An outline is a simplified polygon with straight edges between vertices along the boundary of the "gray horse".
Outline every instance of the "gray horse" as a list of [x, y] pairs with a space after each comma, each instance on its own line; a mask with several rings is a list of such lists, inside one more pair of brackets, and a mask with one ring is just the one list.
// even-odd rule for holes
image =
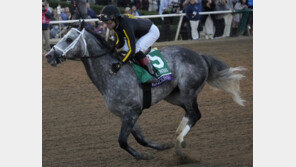
[[[136, 75], [131, 65], [126, 64], [115, 74], [110, 74], [109, 71], [111, 67], [110, 65], [119, 61], [113, 56], [114, 52], [107, 42], [101, 37], [90, 30], [81, 26], [77, 29], [73, 28], [52, 48], [46, 56], [48, 63], [54, 66], [67, 59], [78, 59], [82, 61], [91, 80], [105, 99], [108, 110], [120, 118], [122, 122], [121, 129], [118, 141], [121, 147], [137, 159], [150, 159], [154, 157], [150, 154], [142, 153], [138, 152], [128, 145], [127, 140], [130, 133], [134, 136], [137, 142], [144, 146], [153, 148], [157, 150], [166, 150], [175, 146], [171, 142], [162, 144], [150, 142], [143, 136], [139, 125], [137, 121], [143, 110], [143, 90], [137, 79]], [[175, 79], [171, 81], [166, 82], [159, 86], [151, 89], [151, 106], [164, 99], [171, 104], [179, 106], [185, 110], [185, 114], [177, 130], [177, 139], [176, 154], [183, 155], [181, 148], [185, 146], [184, 138], [191, 129], [201, 117], [197, 102], [197, 96], [207, 82], [214, 88], [221, 89], [231, 94], [235, 102], [243, 106], [244, 102], [240, 96], [239, 82], [244, 76], [238, 72], [245, 69], [240, 67], [232, 68], [225, 63], [211, 56], [201, 55], [193, 51], [183, 47], [175, 46], [169, 46], [159, 49], [167, 63]]]

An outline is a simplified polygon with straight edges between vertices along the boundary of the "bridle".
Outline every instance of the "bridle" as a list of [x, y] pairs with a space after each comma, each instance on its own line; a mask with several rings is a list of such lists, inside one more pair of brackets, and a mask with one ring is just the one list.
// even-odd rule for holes
[[84, 45], [84, 52], [82, 57], [89, 57], [89, 53], [87, 48], [87, 44], [85, 38], [84, 39], [85, 28], [82, 29], [82, 31], [77, 30], [79, 29], [73, 28], [71, 29], [74, 30], [79, 33], [78, 37], [76, 37], [76, 39], [68, 46], [64, 49], [62, 49], [59, 47], [55, 45], [54, 47], [53, 45], [53, 50], [55, 51], [57, 50], [61, 52], [62, 52], [61, 57], [64, 58], [67, 53], [68, 52], [75, 47], [78, 42], [80, 39], [81, 38], [82, 38]]

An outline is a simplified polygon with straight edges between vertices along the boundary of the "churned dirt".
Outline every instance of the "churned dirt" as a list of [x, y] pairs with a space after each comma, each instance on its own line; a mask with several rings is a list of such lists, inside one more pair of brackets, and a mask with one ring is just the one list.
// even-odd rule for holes
[[[82, 63], [78, 61], [67, 61], [55, 68], [46, 63], [44, 58], [42, 62], [42, 104], [42, 142], [43, 166], [70, 167], [106, 166], [119, 167], [124, 166], [133, 167], [137, 166], [141, 167], [146, 166], [150, 167], [165, 166], [199, 166], [203, 167], [238, 166], [252, 166], [253, 162], [253, 38], [246, 38], [236, 38], [202, 41], [170, 43], [157, 43], [158, 48], [167, 45], [180, 45], [194, 50], [199, 53], [212, 55], [224, 61], [233, 67], [242, 66], [249, 70], [244, 73], [246, 77], [241, 83], [242, 96], [247, 102], [245, 107], [241, 107], [234, 102], [229, 94], [211, 89], [206, 85], [198, 97], [198, 102], [202, 117], [190, 131], [185, 138], [187, 146], [183, 151], [190, 159], [186, 161], [182, 160], [175, 155], [174, 149], [159, 151], [140, 146], [133, 137], [129, 137], [129, 143], [132, 147], [141, 152], [149, 152], [154, 154], [155, 158], [148, 161], [138, 161], [118, 146], [118, 136], [121, 124], [119, 119], [107, 110], [102, 96], [91, 82], [87, 75]], [[161, 102], [144, 111], [139, 120], [143, 132], [147, 139], [156, 142], [176, 141], [175, 132], [185, 112], [180, 107], [174, 106], [162, 100]]]

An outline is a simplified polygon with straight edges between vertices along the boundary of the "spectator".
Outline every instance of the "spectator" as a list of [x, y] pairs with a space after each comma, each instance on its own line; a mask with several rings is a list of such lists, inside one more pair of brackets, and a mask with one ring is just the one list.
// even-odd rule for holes
[[197, 3], [198, 1], [198, 12], [203, 12], [202, 0], [198, 0]]
[[153, 11], [158, 11], [159, 5], [159, 0], [153, 0]]
[[[161, 36], [160, 38], [163, 40], [165, 40], [169, 41], [171, 37], [170, 36], [170, 25], [171, 25], [173, 21], [173, 17], [165, 17], [167, 18], [162, 17], [163, 23], [161, 27], [161, 34], [160, 32]], [[161, 0], [160, 3], [159, 12], [160, 16], [162, 14], [170, 14], [172, 11], [172, 9], [170, 5], [170, 0]]]
[[56, 11], [57, 9], [57, 14], [60, 15], [61, 13], [61, 8], [60, 4], [59, 3], [57, 7]]
[[[200, 19], [199, 18], [200, 22], [199, 20], [198, 32], [202, 31], [203, 29], [204, 22], [201, 23], [201, 19], [205, 16], [203, 15], [199, 15]], [[198, 10], [199, 14], [201, 12], [203, 12], [202, 0], [197, 0], [198, 4]]]
[[[183, 17], [183, 20], [181, 26], [181, 33], [180, 31], [183, 40], [191, 39], [191, 29], [189, 19], [187, 17]], [[180, 0], [180, 5], [181, 3], [180, 10], [183, 12], [181, 13], [185, 13], [185, 11], [186, 7], [189, 2], [189, 0]]]
[[50, 20], [61, 20], [61, 16], [57, 14], [57, 10], [55, 9], [53, 9], [52, 16]]
[[125, 14], [131, 14], [131, 10], [130, 7], [126, 7], [125, 10]]
[[[232, 28], [232, 36], [236, 36], [238, 32], [238, 26], [241, 19], [242, 18], [242, 14], [240, 13], [235, 13], [233, 17]], [[235, 10], [242, 10], [243, 8], [242, 1], [240, 0], [238, 1], [237, 1], [234, 7]]]
[[248, 0], [248, 4], [249, 8], [253, 9], [253, 0]]
[[189, 19], [191, 28], [192, 39], [194, 40], [198, 40], [199, 36], [197, 29], [198, 29], [199, 19], [198, 4], [197, 0], [190, 0], [188, 5], [187, 5], [185, 10], [186, 12], [186, 17]]
[[[168, 12], [168, 9], [170, 4], [170, 0], [160, 0], [159, 13], [160, 15], [164, 13], [164, 12]], [[162, 19], [163, 21], [163, 18]]]
[[97, 16], [95, 12], [94, 13], [93, 9], [90, 8], [90, 4], [88, 3], [86, 3], [87, 13], [87, 15], [91, 18], [97, 18]]
[[134, 4], [132, 7], [131, 14], [135, 16], [141, 16], [141, 13], [138, 11], [136, 6]]
[[140, 9], [144, 10], [148, 10], [149, 6], [149, 1], [147, 0], [143, 0], [141, 1], [142, 3], [142, 8]]
[[242, 35], [244, 34], [247, 27], [247, 25], [250, 13], [248, 12], [246, 12], [248, 8], [247, 1], [248, 0], [242, 0], [241, 2], [242, 6], [242, 10], [246, 11], [242, 13], [242, 17], [239, 23], [239, 29], [238, 27], [239, 32], [238, 35]]
[[[253, 33], [253, 12], [254, 11], [250, 12], [250, 14], [248, 22], [248, 30], [247, 28], [248, 32], [248, 35], [252, 35]], [[248, 0], [248, 5], [249, 9], [253, 9], [253, 0]]]
[[59, 27], [60, 26], [56, 25], [50, 30], [50, 38], [58, 38], [59, 37], [60, 29], [59, 31]]
[[185, 11], [185, 10], [187, 3], [188, 5], [187, 0], [180, 0], [180, 9], [181, 11]]
[[68, 20], [67, 15], [65, 12], [65, 9], [63, 8], [62, 7], [60, 15], [62, 20]]
[[44, 3], [45, 6], [48, 11], [52, 14], [53, 12], [53, 10], [50, 6], [47, 0], [45, 0]]
[[[204, 19], [205, 21], [204, 25], [205, 39], [213, 39], [214, 33], [214, 26], [213, 21], [211, 15], [205, 15]], [[203, 8], [205, 12], [212, 11], [214, 11], [215, 7], [215, 4], [211, 1], [213, 0], [203, 0]]]
[[[224, 32], [225, 24], [224, 17], [223, 19], [224, 14], [217, 14], [216, 13], [214, 22], [215, 28], [215, 32], [214, 37], [218, 38], [222, 36]], [[215, 11], [221, 11], [225, 10], [225, 5], [223, 1], [224, 0], [216, 0], [215, 3]]]
[[154, 11], [153, 8], [154, 7], [153, 4], [153, 0], [148, 0], [149, 4], [149, 5], [148, 11]]
[[[229, 14], [226, 14], [223, 16], [225, 24], [224, 33], [223, 32], [223, 37], [228, 37], [230, 36], [231, 26], [233, 18], [233, 17], [231, 13], [227, 13]], [[229, 10], [234, 11], [233, 2], [233, 0], [226, 0], [224, 1], [225, 5], [225, 10]]]
[[135, 4], [133, 5], [135, 5], [137, 9], [141, 9], [142, 5], [141, 7], [141, 1], [143, 0], [134, 0]]
[[46, 6], [43, 2], [42, 7], [42, 35], [45, 41], [44, 51], [49, 51], [50, 49], [49, 38], [50, 34], [49, 29], [49, 22], [51, 18], [51, 14], [46, 7]]
[[71, 13], [69, 7], [66, 7], [65, 10], [65, 12], [67, 16], [67, 20], [71, 20]]

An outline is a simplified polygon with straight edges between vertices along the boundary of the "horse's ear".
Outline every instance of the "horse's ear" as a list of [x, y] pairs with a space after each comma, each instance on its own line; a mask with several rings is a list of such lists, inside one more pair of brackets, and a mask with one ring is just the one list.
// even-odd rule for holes
[[80, 25], [80, 28], [79, 26], [80, 32], [84, 27], [85, 29], [85, 21], [83, 20]]
[[81, 24], [79, 24], [77, 28], [79, 30], [81, 30]]

